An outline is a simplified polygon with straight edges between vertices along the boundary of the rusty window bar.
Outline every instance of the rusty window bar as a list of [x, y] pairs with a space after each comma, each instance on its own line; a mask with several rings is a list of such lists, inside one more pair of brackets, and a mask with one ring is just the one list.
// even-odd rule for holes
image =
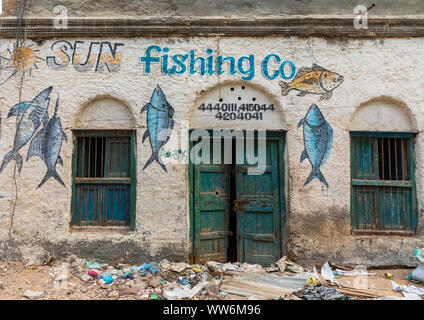
[[380, 234], [393, 233], [399, 232], [403, 234], [409, 234], [412, 230], [406, 218], [411, 209], [408, 200], [411, 196], [413, 181], [408, 180], [410, 176], [408, 164], [410, 155], [408, 154], [410, 139], [406, 137], [391, 136], [387, 137], [377, 136], [363, 136], [351, 134], [354, 146], [352, 150], [355, 154], [352, 158], [354, 162], [352, 166], [352, 191], [356, 202], [353, 207], [356, 223], [354, 233], [375, 231]]
[[[79, 134], [77, 137], [77, 156], [78, 154], [76, 175], [74, 182], [76, 186], [76, 196], [79, 200], [75, 214], [77, 215], [76, 220], [78, 225], [128, 225], [129, 221], [128, 206], [129, 208], [129, 187], [131, 183], [129, 176], [129, 164], [125, 165], [123, 159], [129, 160], [129, 134], [108, 136], [106, 135], [100, 136]], [[123, 171], [128, 171], [120, 174], [125, 177], [106, 177], [105, 166], [109, 171]], [[115, 143], [109, 139], [116, 138], [116, 137], [124, 139]], [[123, 157], [121, 157], [125, 149], [128, 154]], [[105, 147], [108, 140], [108, 148]], [[125, 200], [125, 204], [120, 202]]]

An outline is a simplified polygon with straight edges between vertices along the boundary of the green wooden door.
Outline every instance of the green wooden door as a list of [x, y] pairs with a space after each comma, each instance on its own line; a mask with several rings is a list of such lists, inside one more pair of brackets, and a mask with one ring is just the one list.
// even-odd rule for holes
[[281, 205], [279, 163], [279, 141], [267, 139], [266, 146], [266, 167], [265, 172], [261, 175], [248, 175], [248, 165], [237, 165], [236, 176], [236, 190], [238, 237], [238, 260], [241, 262], [246, 262], [254, 264], [268, 265], [277, 260], [281, 254]]
[[227, 262], [227, 253], [229, 230], [230, 198], [230, 184], [231, 166], [227, 165], [212, 165], [200, 164], [195, 166], [194, 175], [194, 192], [195, 196], [194, 201], [195, 214], [194, 227], [194, 255], [197, 263], [203, 263], [209, 260], [223, 262]]
[[[230, 215], [236, 215], [237, 220], [232, 230], [237, 231], [237, 261], [267, 265], [276, 261], [281, 255], [281, 232], [284, 228], [285, 210], [283, 192], [283, 164], [284, 136], [280, 133], [272, 135], [267, 133], [266, 148], [267, 163], [264, 174], [258, 175], [248, 175], [248, 165], [220, 164], [191, 164], [191, 180], [193, 220], [192, 230], [193, 244], [193, 259], [195, 263], [203, 263], [209, 260], [226, 262], [230, 234]], [[213, 158], [212, 147], [210, 153], [211, 163]], [[223, 161], [224, 153], [221, 149], [221, 156]]]

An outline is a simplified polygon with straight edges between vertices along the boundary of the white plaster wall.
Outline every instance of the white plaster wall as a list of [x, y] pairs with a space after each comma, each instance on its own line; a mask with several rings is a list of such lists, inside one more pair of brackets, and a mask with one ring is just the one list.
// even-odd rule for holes
[[[71, 130], [77, 128], [75, 117], [86, 104], [97, 97], [113, 97], [127, 106], [132, 114], [137, 132], [137, 197], [136, 230], [127, 234], [103, 234], [71, 233], [69, 229], [71, 198], [71, 165], [72, 145], [70, 141], [62, 146], [63, 168], [58, 165], [58, 171], [66, 185], [65, 189], [52, 178], [40, 189], [35, 190], [45, 173], [45, 166], [39, 158], [32, 158], [24, 164], [21, 174], [15, 174], [18, 193], [15, 210], [13, 239], [17, 241], [32, 241], [30, 246], [22, 244], [20, 256], [40, 255], [46, 247], [45, 243], [76, 243], [103, 240], [113, 243], [128, 243], [128, 248], [135, 244], [146, 249], [151, 256], [164, 255], [163, 249], [177, 246], [187, 253], [189, 249], [189, 222], [187, 164], [167, 164], [168, 174], [153, 162], [145, 171], [143, 166], [151, 154], [149, 142], [141, 143], [146, 126], [146, 113], [140, 114], [140, 110], [149, 100], [154, 88], [159, 84], [175, 110], [174, 119], [176, 123], [173, 135], [181, 133], [179, 123], [189, 120], [190, 113], [200, 95], [221, 82], [239, 81], [240, 75], [203, 76], [186, 74], [169, 76], [161, 73], [159, 65], [153, 65], [151, 74], [144, 74], [139, 59], [150, 45], [168, 46], [171, 54], [183, 54], [195, 48], [197, 55], [205, 55], [206, 48], [219, 49], [220, 55], [238, 57], [254, 54], [256, 75], [249, 83], [259, 87], [280, 105], [285, 119], [287, 133], [288, 189], [287, 196], [287, 251], [300, 261], [320, 263], [328, 259], [334, 262], [380, 264], [413, 263], [411, 249], [418, 245], [422, 247], [422, 224], [423, 214], [422, 183], [424, 175], [422, 122], [424, 118], [424, 85], [422, 57], [424, 39], [346, 40], [341, 41], [312, 38], [208, 38], [204, 37], [174, 38], [103, 39], [107, 41], [124, 43], [122, 63], [119, 73], [76, 72], [71, 65], [61, 71], [49, 69], [44, 61], [37, 62], [39, 69], [33, 71], [31, 77], [26, 76], [23, 87], [22, 100], [30, 100], [50, 85], [54, 86], [49, 112], [53, 113], [55, 97], [60, 96], [59, 114], [65, 133], [71, 138]], [[416, 237], [402, 237], [350, 236], [350, 180], [349, 131], [352, 115], [359, 106], [372, 99], [382, 96], [398, 101], [409, 111], [418, 132], [416, 139], [416, 171], [419, 212], [419, 225]], [[278, 79], [266, 81], [261, 72], [261, 62], [269, 53], [276, 53], [284, 60], [292, 60], [298, 71], [302, 66], [310, 67], [313, 62], [344, 76], [344, 83], [334, 90], [332, 99], [320, 101], [318, 95], [297, 96], [294, 92], [282, 97]], [[302, 130], [296, 127], [312, 103], [317, 104], [334, 130], [333, 148], [330, 157], [321, 170], [329, 184], [328, 189], [316, 179], [304, 187], [311, 168], [307, 160], [300, 164], [300, 156], [304, 148]], [[9, 110], [19, 99], [16, 80], [13, 78], [0, 87], [1, 134], [0, 159], [12, 148], [15, 130], [15, 118], [5, 119]], [[6, 242], [15, 195], [13, 162], [0, 175], [0, 239]], [[45, 41], [37, 55], [44, 58], [51, 54], [50, 47], [55, 40]], [[390, 123], [384, 123], [385, 127], [405, 129], [405, 121], [394, 120]], [[379, 117], [368, 119], [366, 128], [379, 125]], [[109, 113], [103, 121], [114, 121], [114, 113]], [[29, 143], [20, 152], [25, 161]], [[102, 39], [66, 39], [71, 42], [75, 40], [98, 41]], [[2, 41], [2, 51], [6, 49], [7, 41]]]

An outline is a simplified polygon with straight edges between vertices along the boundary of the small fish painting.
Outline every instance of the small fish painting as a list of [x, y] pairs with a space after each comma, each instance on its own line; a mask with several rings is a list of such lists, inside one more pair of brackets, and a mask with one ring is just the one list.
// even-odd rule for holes
[[282, 95], [285, 96], [292, 90], [299, 91], [298, 96], [304, 96], [308, 94], [317, 94], [321, 95], [320, 100], [327, 100], [331, 98], [333, 90], [339, 86], [344, 80], [343, 76], [323, 68], [315, 64], [313, 64], [312, 68], [304, 67], [299, 70], [293, 80], [289, 83], [281, 81], [279, 83], [282, 89]]
[[6, 154], [0, 167], [0, 174], [12, 159], [16, 161], [19, 173], [21, 172], [23, 161], [21, 156], [18, 151], [30, 140], [37, 130], [42, 122], [44, 126], [47, 125], [48, 119], [48, 115], [47, 110], [49, 105], [50, 99], [49, 97], [53, 87], [49, 87], [40, 93], [29, 103], [22, 103], [19, 105], [15, 105], [9, 112], [8, 117], [22, 115], [16, 130], [13, 149]]
[[54, 115], [49, 120], [46, 126], [41, 129], [31, 141], [26, 161], [28, 161], [31, 156], [38, 156], [43, 160], [47, 168], [47, 172], [41, 182], [37, 187], [37, 189], [43, 185], [46, 181], [52, 177], [62, 185], [66, 186], [56, 171], [57, 162], [63, 166], [63, 162], [60, 156], [61, 149], [63, 140], [67, 141], [67, 138], [62, 129], [60, 119], [57, 115], [59, 104], [59, 99], [57, 99]]
[[144, 166], [143, 170], [151, 164], [155, 159], [165, 172], [167, 172], [166, 166], [160, 161], [159, 154], [161, 148], [168, 142], [174, 126], [174, 121], [172, 118], [174, 114], [174, 109], [168, 102], [159, 85], [154, 90], [149, 103], [142, 108], [141, 113], [147, 110], [147, 131], [144, 133], [142, 141], [143, 143], [149, 137], [152, 152], [151, 156]]
[[320, 166], [324, 164], [328, 158], [331, 152], [333, 136], [333, 130], [324, 117], [317, 105], [312, 104], [309, 109], [305, 117], [298, 123], [298, 128], [303, 125], [303, 133], [305, 150], [302, 153], [300, 161], [301, 162], [307, 158], [311, 164], [312, 170], [304, 185], [306, 185], [311, 182], [314, 178], [318, 178], [324, 185], [328, 187], [328, 184], [320, 170]]

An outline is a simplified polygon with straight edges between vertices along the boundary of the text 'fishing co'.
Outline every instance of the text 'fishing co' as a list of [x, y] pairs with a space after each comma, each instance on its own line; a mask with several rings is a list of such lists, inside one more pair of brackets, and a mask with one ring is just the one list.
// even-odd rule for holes
[[[248, 81], [253, 79], [255, 75], [255, 57], [252, 53], [247, 56], [242, 56], [237, 59], [231, 56], [213, 56], [213, 50], [209, 48], [205, 50], [207, 57], [196, 56], [195, 50], [191, 50], [186, 54], [179, 54], [169, 55], [170, 49], [167, 47], [162, 48], [153, 44], [146, 49], [145, 55], [140, 58], [140, 62], [144, 65], [144, 74], [150, 74], [152, 63], [159, 63], [161, 72], [168, 75], [181, 75], [187, 72], [190, 76], [199, 73], [201, 76], [206, 75], [221, 75], [227, 71], [232, 75], [241, 74], [241, 79]], [[266, 56], [261, 63], [261, 70], [264, 77], [269, 80], [274, 80], [279, 76], [285, 80], [292, 79], [296, 73], [296, 69], [294, 63], [288, 60], [283, 60], [276, 54], [273, 53]]]

